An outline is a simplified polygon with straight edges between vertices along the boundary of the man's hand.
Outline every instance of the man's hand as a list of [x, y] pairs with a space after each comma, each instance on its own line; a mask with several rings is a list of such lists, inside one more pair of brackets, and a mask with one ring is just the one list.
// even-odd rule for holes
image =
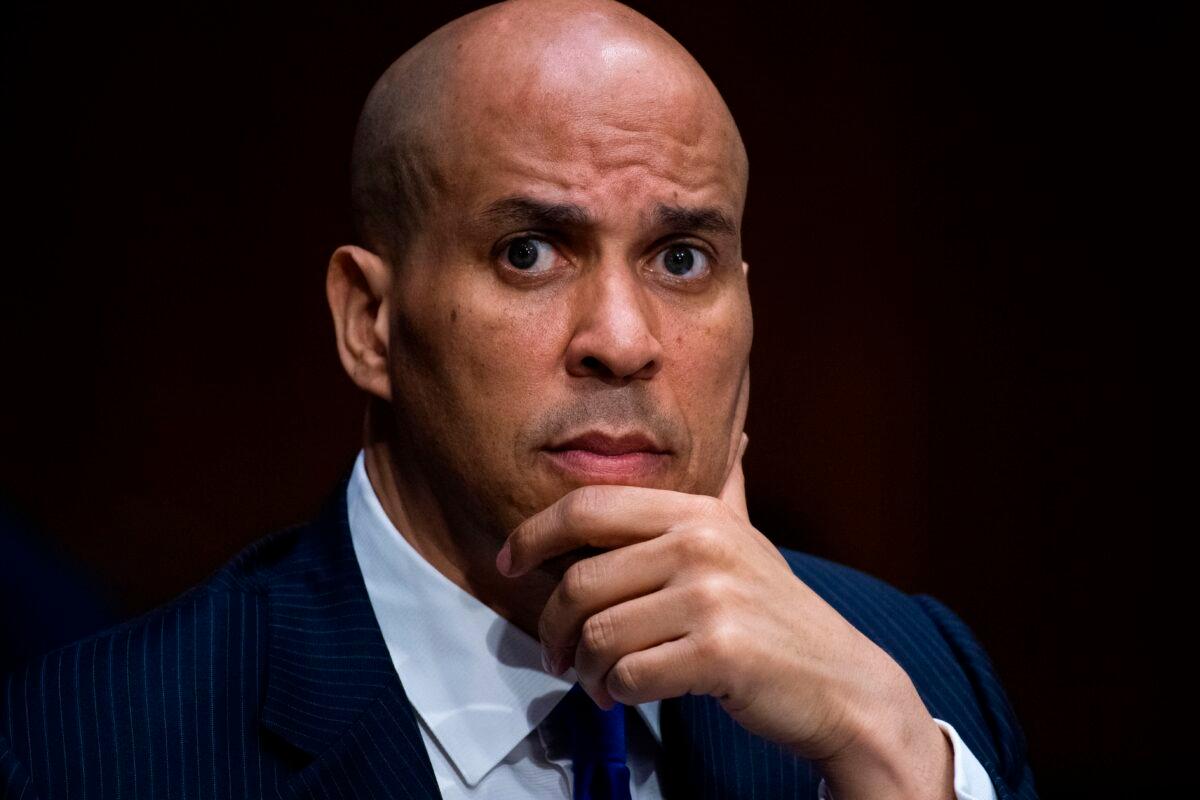
[[551, 671], [559, 675], [573, 663], [581, 684], [598, 705], [635, 704], [692, 693], [713, 695], [740, 725], [821, 765], [836, 800], [860, 797], [953, 797], [951, 748], [900, 666], [796, 577], [776, 547], [748, 522], [741, 460], [747, 442], [745, 434], [718, 498], [631, 486], [591, 485], [574, 490], [515, 528], [497, 558], [498, 569], [510, 577], [521, 575], [547, 559], [586, 545], [608, 550], [572, 564], [549, 599], [539, 621], [539, 634]]

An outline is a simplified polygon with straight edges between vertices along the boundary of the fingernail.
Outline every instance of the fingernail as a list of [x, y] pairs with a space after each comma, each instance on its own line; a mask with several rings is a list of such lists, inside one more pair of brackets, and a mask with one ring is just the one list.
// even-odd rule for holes
[[506, 542], [501, 549], [498, 554], [496, 562], [498, 570], [503, 574], [507, 576], [511, 570], [512, 564], [512, 556], [509, 544]]
[[610, 711], [615, 705], [615, 701], [602, 690], [598, 692], [599, 697], [593, 696], [593, 700], [598, 707], [605, 711]]
[[556, 676], [562, 675], [570, 665], [570, 651], [543, 647], [542, 652], [543, 663], [547, 671]]

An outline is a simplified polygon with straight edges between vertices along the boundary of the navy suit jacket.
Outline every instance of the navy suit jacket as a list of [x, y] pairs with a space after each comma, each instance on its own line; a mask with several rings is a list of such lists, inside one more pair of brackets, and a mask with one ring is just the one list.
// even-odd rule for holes
[[[33, 660], [0, 683], [0, 796], [6, 800], [309, 798], [337, 800], [440, 797], [413, 710], [385, 647], [351, 544], [344, 479], [313, 522], [275, 533], [250, 547], [203, 584], [146, 615]], [[797, 575], [864, 633], [885, 649], [908, 672], [932, 715], [950, 722], [990, 774], [1000, 799], [1036, 797], [1022, 732], [988, 658], [967, 627], [947, 607], [926, 596], [909, 596], [859, 571], [785, 548], [781, 550]], [[659, 778], [667, 798], [815, 798], [820, 777], [812, 764], [738, 726], [713, 697], [687, 695], [661, 703], [663, 752]]]

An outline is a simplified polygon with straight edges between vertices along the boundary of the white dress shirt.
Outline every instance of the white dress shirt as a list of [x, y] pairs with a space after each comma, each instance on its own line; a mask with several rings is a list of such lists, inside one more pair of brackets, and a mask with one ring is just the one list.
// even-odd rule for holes
[[[416, 716], [444, 800], [572, 798], [572, 764], [566, 739], [548, 725], [547, 716], [577, 680], [573, 667], [557, 677], [542, 669], [540, 643], [448, 579], [414, 549], [387, 517], [366, 473], [364, 453], [360, 451], [348, 486], [347, 507], [353, 546], [387, 648]], [[626, 736], [633, 800], [662, 800], [655, 762], [662, 751], [658, 701], [636, 705], [636, 714], [628, 713]], [[994, 789], [986, 772], [949, 724], [935, 720], [952, 742], [954, 753], [954, 783], [957, 800], [995, 800]], [[818, 796], [824, 800], [831, 796], [822, 780]]]

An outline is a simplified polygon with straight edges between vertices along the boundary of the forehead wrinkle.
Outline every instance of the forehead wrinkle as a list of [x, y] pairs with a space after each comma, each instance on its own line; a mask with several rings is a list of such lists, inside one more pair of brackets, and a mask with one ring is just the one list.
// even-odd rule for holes
[[723, 163], [703, 156], [691, 148], [684, 148], [677, 157], [667, 145], [656, 147], [649, 143], [604, 149], [591, 143], [563, 142], [557, 148], [534, 133], [527, 142], [509, 142], [489, 150], [479, 147], [475, 152], [485, 157], [466, 171], [460, 171], [457, 175], [465, 204], [472, 206], [510, 195], [528, 194], [531, 187], [541, 187], [556, 202], [573, 195], [599, 196], [608, 194], [623, 196], [653, 190], [667, 200], [682, 193], [692, 197], [714, 194], [702, 199], [709, 205], [737, 193], [734, 177]]
[[570, 89], [545, 87], [535, 76], [525, 76], [480, 105], [475, 116], [480, 130], [502, 128], [519, 137], [522, 131], [541, 130], [557, 133], [560, 138], [569, 130], [579, 142], [591, 142], [595, 148], [611, 148], [617, 142], [653, 136], [692, 149], [708, 146], [723, 150], [725, 146], [724, 118], [691, 88], [671, 86], [671, 82], [623, 81], [616, 85], [592, 83]]
[[487, 147], [487, 136], [480, 136], [473, 150], [486, 158], [479, 166], [504, 180], [539, 181], [562, 190], [594, 189], [616, 183], [628, 187], [648, 183], [664, 182], [691, 193], [714, 185], [726, 191], [736, 191], [733, 169], [724, 159], [713, 157], [710, 149], [640, 132], [632, 135], [614, 136], [608, 126], [589, 126], [590, 132], [565, 137], [552, 135], [555, 130], [539, 127], [515, 135], [511, 128], [498, 131], [491, 147]]
[[[518, 5], [506, 6], [511, 12], [475, 29], [451, 72], [448, 126], [464, 135], [442, 143], [455, 151], [448, 161], [488, 172], [534, 176], [558, 187], [575, 188], [633, 167], [688, 187], [713, 183], [739, 196], [745, 192], [740, 139], [723, 100], [702, 69], [673, 38], [634, 11], [614, 4], [613, 11], [639, 21], [632, 27], [581, 6], [567, 15], [547, 14], [547, 6], [531, 3], [525, 10], [540, 9], [535, 15], [517, 14]], [[530, 48], [496, 48], [496, 42], [509, 36], [521, 36]], [[461, 185], [470, 195], [479, 196], [466, 182]]]
[[[516, 0], [480, 8], [430, 33], [391, 65], [372, 90], [361, 115], [352, 156], [352, 202], [356, 227], [372, 246], [383, 239], [404, 243], [432, 221], [430, 208], [461, 205], [464, 174], [478, 167], [478, 144], [489, 150], [504, 119], [510, 128], [531, 127], [608, 125], [609, 135], [591, 142], [592, 150], [617, 168], [643, 161], [652, 172], [690, 174], [689, 185], [716, 183], [732, 191], [740, 215], [748, 177], [748, 160], [736, 126], [719, 92], [694, 58], [671, 35], [631, 7], [605, 0]], [[536, 170], [548, 181], [566, 189], [593, 179], [592, 164], [580, 159], [569, 165], [573, 143], [565, 137], [554, 143], [545, 138], [526, 141], [558, 151]], [[662, 141], [643, 159], [610, 156], [633, 144], [614, 144], [614, 130], [631, 134], [653, 129], [680, 144], [697, 146], [700, 151], [677, 152], [666, 166], [652, 160], [663, 155]], [[445, 185], [425, 203], [422, 165], [432, 174], [436, 165]], [[431, 146], [405, 164], [392, 165], [405, 152], [400, 145], [426, 142]], [[717, 172], [696, 181], [696, 172]]]
[[606, 121], [589, 127], [580, 138], [579, 145], [594, 163], [609, 164], [614, 168], [643, 164], [650, 168], [657, 164], [664, 166], [677, 164], [687, 172], [702, 164], [717, 165], [718, 160], [712, 158], [711, 148], [707, 148], [703, 135], [687, 138], [663, 126], [634, 127]]
[[[670, 208], [708, 209], [717, 213], [689, 221], [706, 230], [736, 232], [739, 210], [735, 177], [710, 159], [697, 159], [685, 164], [663, 163], [662, 158], [648, 164], [641, 155], [624, 158], [618, 163], [595, 163], [577, 154], [574, 158], [558, 159], [544, 154], [545, 148], [523, 148], [519, 151], [497, 152], [489, 171], [493, 177], [484, 184], [466, 182], [475, 188], [466, 206], [479, 208], [478, 217], [485, 219], [489, 207], [512, 218], [512, 211], [534, 211], [534, 204], [558, 207], [553, 214], [541, 213], [541, 219], [579, 227], [603, 225], [610, 215], [609, 210], [626, 211], [634, 203], [647, 206], [638, 222], [688, 222], [682, 217], [657, 212], [652, 204]], [[527, 197], [535, 202], [522, 206], [504, 203], [504, 198]]]

